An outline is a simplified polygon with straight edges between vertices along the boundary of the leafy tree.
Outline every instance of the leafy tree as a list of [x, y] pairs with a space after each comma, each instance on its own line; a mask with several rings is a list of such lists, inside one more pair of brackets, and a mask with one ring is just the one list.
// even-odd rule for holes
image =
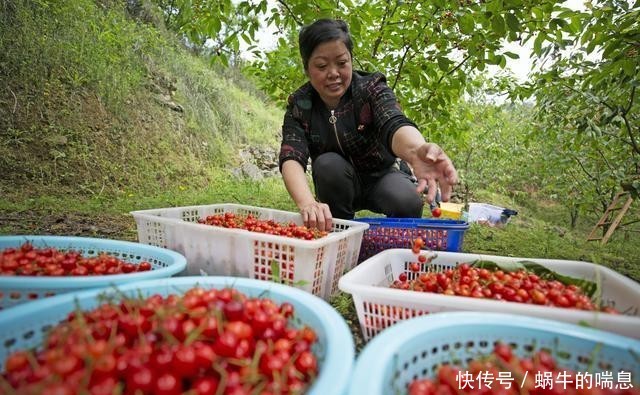
[[[349, 0], [279, 0], [270, 10], [267, 1], [242, 1], [234, 6], [230, 1], [177, 0], [169, 7], [163, 3], [166, 14], [181, 22], [174, 25], [191, 40], [202, 43], [209, 39], [216, 39], [224, 25], [243, 27], [243, 39], [255, 44], [257, 28], [256, 21], [261, 16], [283, 34], [273, 53], [263, 55], [249, 68], [262, 88], [280, 101], [286, 93], [292, 92], [304, 79], [297, 57], [297, 33], [301, 26], [321, 17], [343, 18], [349, 25], [355, 40], [354, 59], [356, 68], [382, 71], [387, 77], [408, 114], [434, 139], [442, 137], [442, 129], [450, 117], [450, 105], [462, 96], [472, 75], [483, 72], [488, 65], [506, 66], [507, 59], [518, 56], [503, 49], [504, 42], [522, 40], [537, 33], [541, 27], [553, 23], [554, 14], [565, 10], [553, 1], [505, 0], [478, 1], [462, 0], [353, 1]], [[220, 42], [233, 49], [239, 35], [230, 34]], [[188, 5], [192, 6], [190, 11], [183, 9]], [[225, 60], [221, 52], [218, 59]], [[248, 17], [236, 18], [237, 14]]]
[[537, 117], [544, 125], [543, 130], [547, 138], [554, 141], [559, 149], [548, 153], [548, 163], [560, 165], [567, 170], [564, 182], [556, 186], [557, 193], [563, 193], [574, 223], [578, 209], [577, 204], [599, 209], [595, 213], [603, 213], [622, 183], [628, 185], [637, 192], [637, 181], [627, 181], [640, 173], [640, 107], [636, 98], [639, 85], [640, 59], [640, 0], [632, 7], [628, 1], [599, 0], [586, 3], [585, 12], [564, 11], [557, 15], [555, 35], [543, 30], [536, 36], [533, 48], [539, 65], [544, 65], [529, 85], [513, 91], [520, 97], [535, 97], [537, 105]]

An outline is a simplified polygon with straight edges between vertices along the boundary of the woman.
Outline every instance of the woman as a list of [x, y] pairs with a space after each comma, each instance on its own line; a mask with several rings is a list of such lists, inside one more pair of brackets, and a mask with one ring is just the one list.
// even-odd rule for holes
[[[286, 188], [299, 209], [306, 225], [324, 230], [331, 230], [333, 218], [352, 219], [358, 210], [365, 209], [392, 217], [421, 217], [423, 206], [422, 191], [428, 188], [427, 200], [432, 203], [439, 183], [443, 202], [449, 199], [453, 185], [457, 183], [457, 172], [451, 161], [438, 145], [426, 142], [414, 123], [405, 116], [381, 73], [366, 73], [352, 70], [352, 41], [346, 23], [338, 20], [322, 19], [304, 27], [299, 34], [299, 46], [305, 73], [310, 80], [289, 97], [282, 130], [282, 143], [279, 158], [280, 169]], [[312, 174], [317, 200], [313, 196], [304, 173], [310, 156], [312, 160]], [[395, 158], [400, 158], [410, 165], [418, 181], [416, 186], [410, 172], [400, 170]]]

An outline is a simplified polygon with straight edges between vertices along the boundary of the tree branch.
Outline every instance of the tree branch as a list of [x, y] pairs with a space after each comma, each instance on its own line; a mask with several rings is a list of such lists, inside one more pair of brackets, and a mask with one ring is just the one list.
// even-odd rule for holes
[[[397, 83], [400, 78], [405, 62], [410, 62], [417, 53], [417, 51], [414, 51], [411, 56], [409, 56], [410, 50], [412, 46], [411, 42], [407, 43], [405, 40], [405, 51], [402, 58], [399, 66], [395, 76], [394, 82], [392, 85], [392, 89], [395, 89]], [[423, 33], [428, 26], [430, 22], [425, 22], [420, 30], [420, 34], [419, 35]], [[432, 14], [432, 17], [438, 12], [439, 8], [436, 8]], [[432, 18], [427, 18], [428, 21]]]
[[585, 174], [587, 175], [588, 179], [592, 180], [593, 181], [597, 181], [597, 177], [596, 177], [589, 172], [584, 166], [582, 162], [580, 160], [576, 155], [570, 153], [570, 155], [575, 162], [577, 162], [580, 167]]
[[572, 86], [568, 85], [565, 81], [560, 84], [562, 85], [576, 93], [580, 94], [588, 100], [592, 100], [593, 101], [597, 104], [601, 104], [603, 105], [613, 112], [617, 111], [616, 110], [614, 106], [599, 98], [594, 96], [591, 97], [587, 95], [585, 91], [578, 90]]
[[[464, 59], [451, 70], [447, 73], [442, 74], [441, 76], [436, 83], [436, 85], [439, 85], [445, 77], [446, 76], [450, 75], [456, 71], [469, 59], [470, 59], [471, 55], [467, 55]], [[426, 101], [428, 101], [432, 98], [436, 91], [432, 91], [426, 99]]]
[[640, 154], [640, 148], [637, 143], [633, 135], [632, 129], [625, 112], [625, 113], [621, 114], [630, 139], [630, 143], [633, 148], [634, 153], [636, 154]]
[[636, 90], [636, 86], [633, 86], [631, 92], [629, 102], [627, 108], [625, 109], [625, 113], [627, 113], [631, 110], [634, 100]]
[[[390, 0], [387, 0], [383, 17], [378, 30], [379, 32], [378, 36], [375, 41], [372, 53], [372, 58], [376, 59], [375, 58], [382, 40], [383, 35], [383, 31], [387, 18], [390, 14], [389, 12]], [[394, 11], [395, 13], [395, 7], [394, 9], [393, 13]]]
[[303, 26], [304, 24], [304, 22], [297, 17], [293, 12], [286, 2], [283, 0], [277, 0], [279, 4], [280, 4], [285, 8], [287, 12], [299, 26]]
[[405, 61], [409, 52], [411, 48], [411, 44], [406, 44], [405, 47], [404, 53], [400, 62], [398, 69], [394, 78], [394, 81], [391, 89], [394, 90], [397, 84], [403, 69]]

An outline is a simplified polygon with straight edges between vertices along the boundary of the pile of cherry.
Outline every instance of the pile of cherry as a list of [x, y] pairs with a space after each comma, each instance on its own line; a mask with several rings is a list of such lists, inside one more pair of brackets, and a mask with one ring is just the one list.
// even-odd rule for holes
[[103, 252], [95, 256], [89, 257], [82, 256], [80, 252], [72, 250], [62, 251], [52, 247], [38, 248], [27, 242], [16, 248], [6, 248], [0, 252], [0, 275], [9, 276], [15, 275], [22, 276], [80, 276], [121, 274], [148, 271], [152, 269], [150, 262], [143, 261], [136, 264], [124, 261], [116, 257]]
[[319, 230], [315, 228], [311, 228], [291, 222], [287, 224], [278, 222], [273, 220], [262, 220], [255, 218], [252, 214], [242, 215], [228, 212], [223, 214], [217, 214], [198, 219], [198, 223], [214, 226], [236, 229], [242, 229], [254, 232], [276, 235], [307, 240], [318, 239], [327, 235], [328, 232]]
[[478, 268], [466, 263], [441, 271], [421, 271], [421, 264], [426, 264], [435, 258], [435, 254], [429, 257], [420, 249], [424, 246], [424, 242], [420, 237], [413, 241], [412, 250], [417, 256], [417, 262], [410, 263], [408, 267], [410, 275], [403, 273], [391, 284], [391, 288], [486, 299], [499, 300], [593, 311], [597, 310], [608, 313], [620, 314], [613, 306], [598, 306], [591, 299], [580, 287], [574, 284], [565, 284], [557, 280], [550, 280], [541, 278], [534, 273], [523, 269], [511, 272], [496, 269]]
[[107, 302], [90, 311], [71, 313], [67, 320], [54, 327], [49, 333], [38, 351], [16, 351], [7, 357], [0, 380], [0, 392], [22, 394], [145, 394], [166, 395], [187, 393], [195, 395], [206, 394], [297, 394], [305, 391], [318, 373], [318, 361], [311, 349], [318, 339], [315, 331], [307, 326], [295, 327], [290, 324], [295, 308], [287, 302], [279, 304], [267, 298], [252, 298], [234, 289], [206, 289], [195, 287], [183, 294], [164, 297], [156, 294], [147, 298], [125, 298], [118, 302]]
[[433, 379], [416, 379], [408, 384], [408, 395], [459, 395], [463, 394], [484, 395], [516, 395], [520, 394], [537, 395], [582, 394], [605, 395], [639, 395], [640, 391], [630, 382], [625, 383], [617, 382], [612, 376], [609, 382], [605, 379], [598, 382], [591, 373], [587, 376], [586, 372], [576, 372], [559, 366], [555, 358], [547, 350], [538, 350], [530, 357], [517, 357], [508, 344], [497, 342], [492, 353], [486, 356], [469, 360], [466, 370], [450, 365], [441, 365]]

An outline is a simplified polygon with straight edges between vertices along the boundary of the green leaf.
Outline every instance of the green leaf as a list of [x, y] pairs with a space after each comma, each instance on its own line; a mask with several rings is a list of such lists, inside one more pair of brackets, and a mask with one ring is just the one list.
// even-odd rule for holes
[[502, 54], [512, 59], [519, 59], [519, 55], [515, 53], [507, 51]]
[[272, 260], [271, 265], [271, 269], [272, 281], [277, 283], [281, 283], [280, 270], [280, 266], [277, 260]]
[[520, 31], [520, 23], [516, 15], [512, 13], [507, 13], [505, 16], [505, 20], [508, 27], [512, 32], [516, 32], [516, 33]]
[[545, 32], [540, 32], [534, 41], [533, 49], [535, 54], [537, 55], [541, 55], [542, 49], [542, 43], [546, 40], [547, 36]]
[[636, 62], [635, 62], [630, 59], [626, 59], [621, 62], [622, 69], [624, 70], [625, 74], [631, 77], [633, 77], [636, 73]]
[[458, 23], [460, 30], [463, 34], [472, 34], [474, 31], [474, 18], [469, 14], [464, 14], [458, 19]]
[[450, 60], [445, 57], [438, 57], [437, 60], [438, 67], [443, 71], [446, 72], [449, 70], [450, 62]]
[[498, 65], [502, 68], [504, 69], [506, 66], [506, 57], [502, 55], [497, 55], [499, 61]]
[[611, 40], [608, 45], [606, 45], [603, 51], [602, 56], [603, 59], [608, 59], [612, 53], [614, 51], [619, 48], [620, 44], [620, 41], [615, 40]]
[[506, 29], [505, 22], [501, 15], [497, 14], [491, 18], [491, 25], [493, 30], [500, 36], [504, 36], [506, 32]]
[[212, 36], [214, 36], [221, 30], [222, 24], [220, 19], [215, 17], [211, 19], [210, 28], [211, 33], [212, 31]]
[[499, 13], [503, 8], [502, 0], [495, 0], [488, 2], [486, 5], [486, 9], [487, 11], [491, 11], [493, 13]]

